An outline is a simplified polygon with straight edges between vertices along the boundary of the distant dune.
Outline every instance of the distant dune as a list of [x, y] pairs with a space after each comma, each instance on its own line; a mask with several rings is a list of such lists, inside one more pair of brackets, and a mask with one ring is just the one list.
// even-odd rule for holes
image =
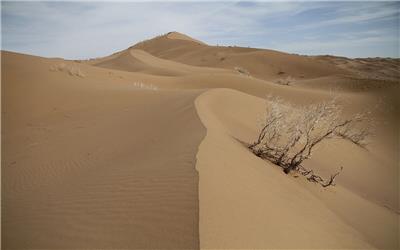
[[[103, 58], [75, 61], [45, 58], [2, 51], [2, 249], [232, 249], [312, 249], [395, 249], [399, 247], [398, 153], [399, 149], [399, 87], [400, 59], [352, 59], [330, 56], [304, 56], [269, 50], [237, 47], [211, 46], [178, 32], [171, 33], [141, 42], [127, 49]], [[265, 109], [265, 98], [269, 93], [297, 106], [330, 99], [333, 92], [337, 93], [346, 117], [369, 108], [376, 124], [374, 134], [365, 150], [347, 141], [333, 140], [323, 144], [305, 165], [326, 176], [341, 165], [344, 170], [338, 178], [336, 186], [325, 189], [301, 178], [285, 175], [280, 168], [253, 155], [244, 144], [254, 142], [259, 131], [258, 122]]]

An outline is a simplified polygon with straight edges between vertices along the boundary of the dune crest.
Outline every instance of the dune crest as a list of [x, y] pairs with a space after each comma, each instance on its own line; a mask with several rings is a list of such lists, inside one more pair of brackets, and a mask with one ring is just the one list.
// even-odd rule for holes
[[187, 41], [191, 41], [199, 44], [206, 45], [205, 43], [201, 41], [190, 37], [184, 34], [177, 32], [171, 32], [167, 33], [166, 37], [170, 39], [178, 39]]

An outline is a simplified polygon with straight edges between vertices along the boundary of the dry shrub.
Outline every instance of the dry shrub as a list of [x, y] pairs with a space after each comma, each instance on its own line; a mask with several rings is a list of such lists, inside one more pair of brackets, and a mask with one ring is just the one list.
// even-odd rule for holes
[[250, 75], [249, 71], [248, 71], [245, 69], [241, 67], [236, 66], [236, 67], [233, 68], [238, 72], [240, 73], [238, 74], [244, 75], [250, 77]]
[[85, 76], [79, 68], [75, 67], [72, 67], [68, 68], [68, 71], [69, 75], [74, 76], [76, 76], [84, 78]]
[[283, 85], [289, 85], [294, 82], [295, 82], [295, 78], [294, 78], [290, 76], [285, 77], [287, 78], [283, 78], [275, 80], [275, 83]]
[[254, 154], [279, 166], [287, 173], [295, 170], [308, 177], [309, 181], [317, 182], [324, 186], [328, 184], [332, 185], [337, 174], [331, 176], [331, 180], [327, 182], [317, 175], [301, 166], [304, 160], [311, 158], [315, 148], [319, 144], [323, 141], [332, 138], [339, 138], [348, 140], [361, 147], [365, 147], [367, 138], [371, 132], [370, 122], [368, 122], [368, 113], [359, 113], [347, 119], [342, 119], [342, 108], [337, 102], [337, 97], [320, 103], [307, 105], [299, 108], [283, 101], [282, 99], [271, 96], [267, 98], [267, 105], [266, 116], [260, 132], [256, 141], [249, 146]]

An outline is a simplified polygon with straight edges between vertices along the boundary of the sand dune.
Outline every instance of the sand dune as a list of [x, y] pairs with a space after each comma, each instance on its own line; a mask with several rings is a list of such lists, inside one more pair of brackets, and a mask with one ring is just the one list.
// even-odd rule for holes
[[298, 86], [303, 88], [318, 89], [322, 89], [327, 91], [344, 92], [359, 92], [376, 91], [380, 89], [386, 89], [397, 85], [396, 81], [391, 81], [376, 79], [368, 79], [357, 77], [348, 76], [342, 75], [336, 75], [332, 76], [327, 76], [310, 79], [301, 80], [293, 81], [292, 86]]
[[[353, 177], [348, 186], [342, 184], [332, 189], [327, 190], [295, 178], [289, 178], [275, 166], [267, 163], [252, 155], [241, 142], [248, 142], [256, 136], [257, 130], [256, 124], [257, 116], [263, 110], [264, 104], [263, 100], [240, 92], [222, 89], [209, 91], [201, 95], [196, 101], [200, 117], [207, 128], [207, 135], [200, 146], [197, 166], [200, 176], [200, 240], [202, 248], [291, 248], [302, 249], [321, 248], [338, 249], [358, 248], [363, 249], [376, 247], [389, 249], [397, 247], [397, 214], [366, 198], [355, 194], [355, 180], [360, 178], [366, 183], [373, 165], [359, 166], [356, 159], [344, 165], [349, 173], [352, 168], [363, 168], [346, 177]], [[376, 188], [385, 186], [386, 179], [374, 176], [381, 182], [370, 185]], [[340, 145], [348, 150], [352, 145]], [[391, 186], [391, 189], [379, 191], [386, 192], [396, 188]], [[324, 155], [326, 150], [321, 150], [320, 154]], [[339, 152], [336, 156], [344, 154]]]
[[[334, 249], [353, 248], [362, 249], [377, 248], [396, 249], [399, 245], [398, 158], [399, 114], [397, 69], [384, 70], [389, 62], [369, 60], [368, 67], [376, 67], [381, 77], [373, 79], [364, 73], [360, 60], [299, 56], [276, 51], [249, 48], [210, 46], [180, 33], [173, 32], [143, 42], [104, 58], [76, 61], [44, 58], [2, 51], [2, 116], [3, 120], [2, 153], [2, 245], [4, 249], [110, 248], [133, 249], [172, 249], [313, 248]], [[326, 177], [340, 166], [344, 167], [335, 187], [324, 189], [301, 178], [285, 175], [280, 168], [253, 155], [245, 146], [256, 138], [258, 132], [257, 121], [263, 114], [265, 107], [264, 97], [270, 93], [298, 106], [331, 98], [332, 91], [339, 93], [345, 117], [370, 108], [376, 124], [375, 135], [365, 150], [348, 142], [333, 140], [321, 146], [313, 158], [304, 164]], [[289, 86], [278, 83], [280, 79], [291, 79]]]
[[342, 68], [353, 73], [354, 75], [376, 80], [398, 81], [398, 76], [400, 69], [399, 59], [391, 58], [361, 58], [351, 59], [343, 57], [327, 56], [318, 56], [314, 58], [319, 61], [327, 62], [340, 68]]
[[340, 68], [325, 62], [317, 61], [312, 58], [270, 50], [238, 47], [231, 47], [209, 46], [188, 41], [171, 39], [167, 35], [135, 45], [134, 48], [144, 50], [153, 55], [158, 57], [183, 63], [191, 65], [202, 66], [231, 69], [238, 67], [244, 68], [253, 76], [258, 78], [267, 80], [276, 79], [289, 76], [300, 79], [305, 79], [348, 72]]
[[155, 57], [146, 52], [142, 50], [133, 49], [129, 49], [117, 57], [106, 60], [94, 65], [102, 67], [133, 72], [142, 72], [148, 74], [154, 75], [171, 76], [179, 76], [191, 74], [228, 72], [225, 70], [211, 68], [190, 66], [188, 65]]
[[[3, 188], [2, 231], [3, 247], [7, 249], [102, 248], [152, 248], [198, 248], [198, 175], [194, 167], [197, 146], [204, 135], [204, 129], [197, 116], [193, 102], [199, 91], [176, 92], [150, 91], [135, 89], [130, 85], [117, 80], [112, 80], [112, 87], [107, 88], [88, 74], [85, 78], [74, 77], [62, 72], [49, 72], [49, 60], [3, 53], [3, 90], [6, 94], [3, 99], [3, 144]], [[100, 73], [103, 69], [95, 69]]]

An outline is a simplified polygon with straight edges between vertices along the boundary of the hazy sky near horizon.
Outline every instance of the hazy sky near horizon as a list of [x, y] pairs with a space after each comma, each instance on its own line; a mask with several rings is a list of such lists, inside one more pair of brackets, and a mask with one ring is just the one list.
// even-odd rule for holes
[[49, 57], [61, 57], [71, 59], [80, 59], [104, 56], [126, 48], [140, 41], [171, 31], [181, 32], [212, 45], [232, 45], [265, 48], [307, 55], [328, 54], [351, 57], [399, 57], [399, 42], [400, 2], [243, 2], [239, 1], [219, 2], [190, 2], [16, 2], [1, 2], [2, 26], [2, 49], [24, 53]]

